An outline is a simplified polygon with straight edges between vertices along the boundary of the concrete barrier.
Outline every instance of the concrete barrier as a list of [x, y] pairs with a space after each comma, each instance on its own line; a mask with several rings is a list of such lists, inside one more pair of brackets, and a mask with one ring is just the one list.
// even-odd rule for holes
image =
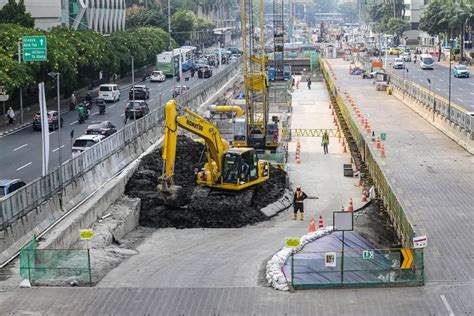
[[[56, 194], [29, 213], [15, 222], [5, 230], [3, 238], [0, 241], [0, 263], [4, 262], [14, 255], [25, 244], [34, 237], [43, 232], [52, 224], [58, 220], [80, 202], [96, 191], [114, 175], [140, 156], [148, 148], [160, 139], [162, 131], [162, 127], [155, 126], [134, 140], [136, 141], [129, 142], [122, 150], [118, 151], [64, 187], [63, 194], [63, 209], [66, 211], [60, 211], [60, 195]], [[106, 200], [99, 204], [98, 208], [89, 219], [96, 219], [95, 215], [99, 214], [119, 197], [111, 193], [102, 198]]]
[[450, 121], [444, 116], [437, 112], [433, 115], [433, 109], [427, 106], [421, 101], [407, 95], [403, 96], [403, 92], [404, 91], [393, 85], [391, 85], [392, 94], [396, 97], [411, 109], [422, 117], [432, 125], [436, 127], [454, 141], [469, 152], [469, 153], [474, 154], [474, 139], [472, 139], [472, 134], [468, 131], [460, 126]]

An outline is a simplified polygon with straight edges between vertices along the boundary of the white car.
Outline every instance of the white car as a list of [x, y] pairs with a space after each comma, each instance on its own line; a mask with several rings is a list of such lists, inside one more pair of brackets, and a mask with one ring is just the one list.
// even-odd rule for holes
[[78, 155], [101, 141], [107, 137], [104, 135], [99, 135], [93, 134], [95, 135], [83, 135], [77, 138], [74, 142], [72, 146], [72, 156], [74, 157], [78, 156]]
[[166, 79], [166, 77], [162, 71], [153, 71], [151, 74], [150, 78], [150, 82], [164, 82]]

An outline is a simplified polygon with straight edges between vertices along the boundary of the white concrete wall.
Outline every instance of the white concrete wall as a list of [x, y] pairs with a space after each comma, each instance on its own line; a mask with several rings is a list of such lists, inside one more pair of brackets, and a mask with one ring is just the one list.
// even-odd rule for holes
[[[35, 21], [35, 27], [43, 29], [49, 29], [55, 26], [61, 25], [62, 12], [61, 5], [61, 0], [25, 0], [24, 3], [25, 3], [26, 11], [31, 14]], [[3, 7], [9, 0], [0, 0], [0, 7]]]

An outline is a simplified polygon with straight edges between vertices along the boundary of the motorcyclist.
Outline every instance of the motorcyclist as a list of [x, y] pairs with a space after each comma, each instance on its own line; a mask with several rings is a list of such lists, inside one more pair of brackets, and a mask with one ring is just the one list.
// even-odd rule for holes
[[85, 96], [85, 101], [89, 103], [91, 106], [92, 104], [92, 97], [89, 92], [88, 94], [87, 92], [86, 98]]
[[80, 120], [85, 120], [86, 116], [86, 110], [87, 112], [86, 108], [85, 108], [83, 103], [80, 103], [77, 108], [79, 119]]

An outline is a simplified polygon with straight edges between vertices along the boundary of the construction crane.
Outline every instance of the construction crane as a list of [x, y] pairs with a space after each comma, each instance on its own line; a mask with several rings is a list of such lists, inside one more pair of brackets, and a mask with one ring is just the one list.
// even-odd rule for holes
[[258, 160], [256, 151], [252, 148], [230, 148], [228, 142], [221, 138], [218, 128], [214, 124], [188, 109], [184, 110], [185, 115], [178, 115], [175, 100], [170, 100], [165, 106], [165, 117], [164, 138], [162, 152], [162, 158], [164, 162], [163, 172], [158, 189], [167, 205], [174, 205], [179, 204], [180, 192], [181, 187], [174, 185], [174, 168], [176, 161], [178, 126], [202, 138], [206, 146], [206, 153], [207, 161], [197, 175], [197, 183], [211, 188], [235, 191], [239, 191], [265, 181], [269, 178], [270, 167], [269, 162]]
[[253, 0], [241, 0], [241, 15], [242, 37], [244, 88], [246, 113], [244, 118], [235, 120], [234, 140], [233, 145], [236, 147], [242, 147], [249, 146], [258, 149], [276, 149], [278, 146], [278, 128], [274, 122], [269, 122], [268, 103], [268, 80], [266, 70], [266, 64], [268, 60], [265, 54], [264, 23], [263, 0], [258, 0], [258, 4]]

